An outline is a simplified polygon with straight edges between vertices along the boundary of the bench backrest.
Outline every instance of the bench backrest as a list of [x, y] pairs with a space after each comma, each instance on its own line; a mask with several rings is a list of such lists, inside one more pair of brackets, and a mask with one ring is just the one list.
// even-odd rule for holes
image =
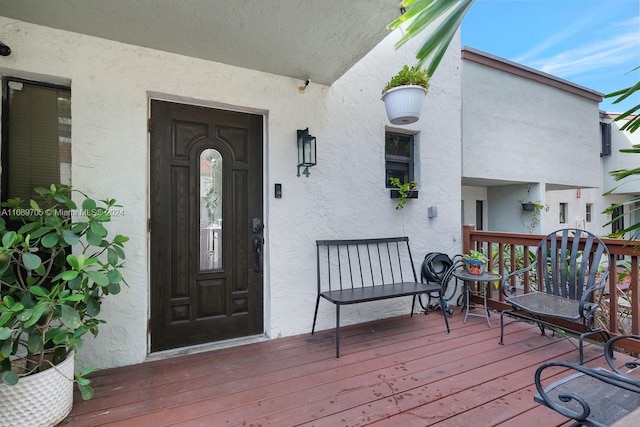
[[318, 293], [328, 290], [341, 290], [359, 287], [364, 287], [406, 282], [418, 282], [409, 245], [409, 237], [395, 237], [389, 238], [350, 240], [316, 240], [317, 250], [317, 273]]
[[591, 233], [578, 229], [562, 229], [551, 233], [539, 243], [537, 250], [538, 264], [537, 269], [540, 285], [538, 290], [558, 296], [578, 300], [605, 286], [608, 271], [601, 268], [610, 261], [609, 250], [603, 241]]

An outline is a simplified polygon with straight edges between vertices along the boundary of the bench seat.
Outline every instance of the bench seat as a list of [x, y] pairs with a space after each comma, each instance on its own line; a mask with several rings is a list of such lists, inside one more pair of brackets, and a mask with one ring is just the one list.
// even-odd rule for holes
[[399, 283], [340, 290], [327, 291], [320, 293], [322, 297], [335, 304], [349, 304], [393, 298], [397, 297], [417, 295], [429, 292], [440, 292], [441, 286], [433, 284], [426, 284], [415, 282], [404, 282]]

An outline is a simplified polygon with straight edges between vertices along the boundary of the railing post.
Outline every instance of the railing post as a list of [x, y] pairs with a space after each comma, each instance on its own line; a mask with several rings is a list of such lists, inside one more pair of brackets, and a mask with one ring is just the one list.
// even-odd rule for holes
[[638, 255], [633, 255], [631, 259], [631, 279], [630, 288], [631, 296], [630, 300], [631, 308], [631, 334], [639, 334], [640, 316], [640, 305], [639, 284], [639, 264]]
[[462, 251], [463, 255], [464, 253], [468, 254], [471, 249], [473, 249], [471, 238], [471, 233], [476, 230], [475, 225], [471, 224], [465, 224], [463, 226], [462, 247]]

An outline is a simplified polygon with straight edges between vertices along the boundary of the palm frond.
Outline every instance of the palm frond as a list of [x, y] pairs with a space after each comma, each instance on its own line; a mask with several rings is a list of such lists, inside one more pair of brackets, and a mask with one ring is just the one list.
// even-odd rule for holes
[[422, 66], [427, 59], [431, 58], [427, 71], [431, 76], [435, 72], [465, 15], [475, 0], [403, 0], [402, 5], [408, 8], [407, 12], [388, 25], [388, 29], [394, 29], [403, 23], [412, 20], [407, 27], [406, 32], [396, 44], [396, 48], [402, 46], [446, 13], [450, 12], [425, 41], [416, 54], [418, 61], [418, 66]]

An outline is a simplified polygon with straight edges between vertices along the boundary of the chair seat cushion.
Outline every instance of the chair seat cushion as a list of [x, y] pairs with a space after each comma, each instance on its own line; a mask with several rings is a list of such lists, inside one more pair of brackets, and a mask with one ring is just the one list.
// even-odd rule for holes
[[[533, 314], [553, 317], [576, 321], [581, 319], [579, 311], [579, 301], [550, 294], [539, 292], [531, 292], [525, 294], [508, 297], [504, 299], [518, 310], [523, 310]], [[589, 304], [584, 308], [591, 309], [597, 304]]]

